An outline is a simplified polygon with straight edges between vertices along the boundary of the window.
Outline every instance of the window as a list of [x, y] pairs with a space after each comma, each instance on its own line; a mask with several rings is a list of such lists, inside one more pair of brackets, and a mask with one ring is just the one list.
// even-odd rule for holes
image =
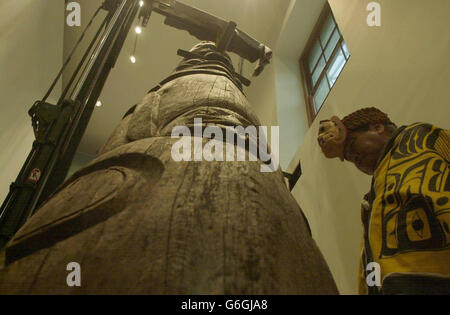
[[324, 102], [349, 58], [350, 54], [335, 20], [330, 7], [327, 2], [314, 29], [303, 53], [300, 59], [300, 66], [305, 86], [305, 93], [309, 123], [311, 124]]

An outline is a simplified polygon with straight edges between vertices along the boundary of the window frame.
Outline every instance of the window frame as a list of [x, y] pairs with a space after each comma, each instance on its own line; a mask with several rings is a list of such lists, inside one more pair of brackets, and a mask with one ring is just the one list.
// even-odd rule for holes
[[[328, 2], [326, 2], [316, 23], [304, 49], [299, 59], [300, 72], [302, 77], [304, 96], [306, 103], [308, 122], [311, 125], [325, 102], [334, 85], [341, 74], [351, 55], [349, 51], [346, 55], [343, 45], [343, 43], [346, 45], [341, 31]], [[340, 49], [345, 59], [345, 63], [332, 87], [327, 76], [327, 71], [332, 63], [332, 61], [339, 52]], [[314, 96], [324, 76], [325, 76], [329, 91], [317, 113], [315, 113], [314, 104]], [[322, 30], [329, 15], [331, 15], [335, 25], [326, 43], [323, 47], [320, 37]], [[317, 40], [322, 50], [314, 67], [310, 73], [309, 68], [309, 56]], [[336, 31], [340, 36], [335, 46], [328, 59], [326, 58], [324, 53], [331, 41]], [[325, 62], [325, 65], [321, 73], [317, 79], [314, 86], [312, 82], [312, 75], [317, 68], [322, 58]]]

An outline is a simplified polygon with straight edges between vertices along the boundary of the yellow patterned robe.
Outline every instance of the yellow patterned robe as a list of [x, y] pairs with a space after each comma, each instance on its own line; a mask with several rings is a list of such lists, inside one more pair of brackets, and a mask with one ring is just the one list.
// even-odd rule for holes
[[[359, 294], [380, 293], [379, 288], [367, 286], [365, 269], [368, 262], [377, 262], [380, 266], [382, 284], [395, 273], [408, 273], [412, 276], [436, 276], [445, 278], [450, 275], [450, 181], [449, 172], [450, 150], [450, 132], [428, 124], [417, 123], [406, 127], [401, 127], [387, 144], [382, 158], [381, 158], [374, 174], [367, 210], [362, 209], [364, 232], [359, 278]], [[407, 286], [424, 286], [427, 281], [412, 280]], [[415, 288], [402, 288], [414, 292]]]

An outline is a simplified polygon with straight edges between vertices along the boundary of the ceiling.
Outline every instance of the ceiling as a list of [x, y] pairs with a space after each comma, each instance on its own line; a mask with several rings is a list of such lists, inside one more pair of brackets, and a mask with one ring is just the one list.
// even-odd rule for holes
[[[136, 56], [136, 63], [132, 64], [129, 58], [132, 52], [136, 35], [132, 27], [115, 67], [111, 72], [100, 98], [103, 105], [95, 109], [78, 151], [90, 155], [94, 155], [107, 139], [128, 109], [146, 95], [149, 90], [170, 74], [180, 60], [176, 53], [177, 49], [181, 48], [187, 50], [199, 41], [185, 31], [181, 31], [163, 24], [164, 17], [153, 12], [148, 25], [138, 37]], [[182, 0], [182, 2], [227, 20], [235, 21], [240, 29], [274, 49], [289, 7], [291, 0]], [[82, 27], [71, 27], [65, 26], [64, 39], [64, 56], [68, 55], [93, 13], [101, 4], [102, 0], [79, 0], [82, 11]], [[86, 38], [90, 38], [100, 23], [101, 19], [105, 15], [103, 11], [93, 25]], [[71, 62], [63, 79], [63, 84], [67, 83], [68, 76], [75, 67], [76, 62]], [[246, 62], [243, 73], [248, 77], [255, 66]], [[74, 56], [74, 60], [79, 60], [84, 49], [89, 43], [85, 42]], [[236, 66], [237, 57], [232, 56]]]

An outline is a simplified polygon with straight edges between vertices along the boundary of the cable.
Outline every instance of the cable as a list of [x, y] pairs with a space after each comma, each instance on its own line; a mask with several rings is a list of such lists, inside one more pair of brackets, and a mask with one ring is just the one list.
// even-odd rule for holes
[[[79, 73], [80, 70], [89, 54], [89, 53], [94, 45], [97, 41], [99, 36], [103, 30], [105, 26], [109, 20], [105, 18], [96, 34], [90, 44], [81, 60], [78, 65], [66, 87], [59, 101], [60, 102], [62, 102], [66, 95], [70, 87]], [[73, 85], [72, 92], [78, 84], [81, 78], [81, 76], [79, 76], [77, 81], [75, 85]], [[83, 69], [82, 73], [84, 72], [87, 67], [88, 64], [86, 63]]]
[[102, 8], [102, 6], [100, 6], [96, 11], [92, 17], [90, 21], [84, 30], [78, 41], [75, 45], [70, 54], [63, 65], [60, 71], [53, 82], [49, 89], [45, 95], [42, 100], [42, 102], [45, 102], [51, 93], [54, 87], [58, 81], [61, 76], [67, 65], [70, 61], [74, 53], [79, 45], [83, 39], [87, 31], [91, 25], [93, 21], [98, 14]]

